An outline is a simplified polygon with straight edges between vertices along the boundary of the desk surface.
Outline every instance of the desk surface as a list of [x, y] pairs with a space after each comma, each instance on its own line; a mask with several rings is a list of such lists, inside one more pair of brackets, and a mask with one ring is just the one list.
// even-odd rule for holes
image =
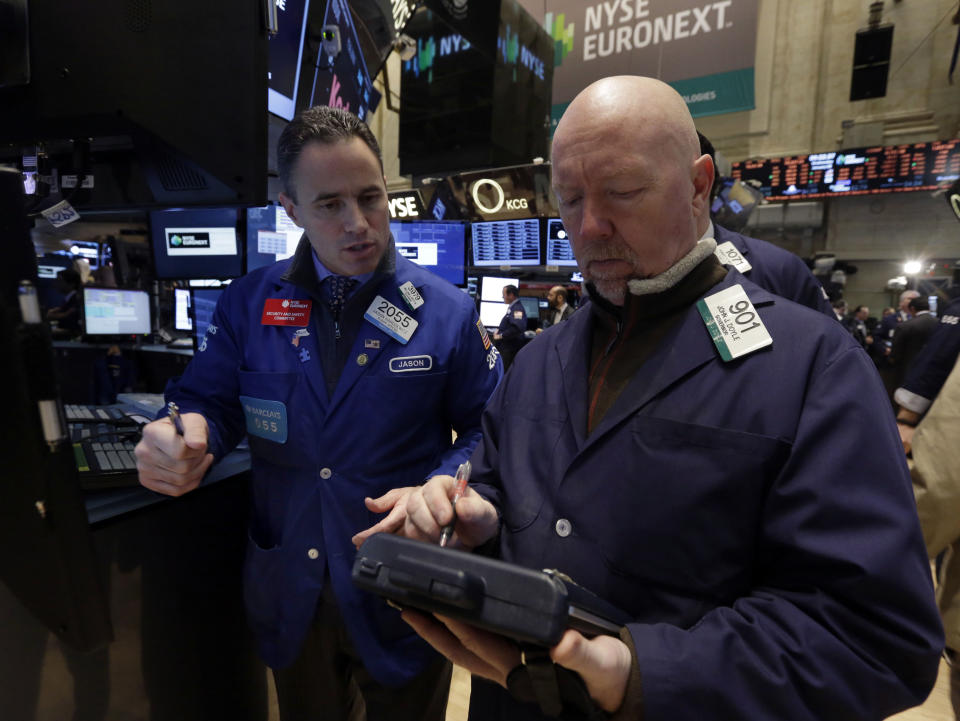
[[[134, 487], [91, 492], [85, 493], [85, 504], [90, 525], [172, 498], [141, 487]], [[236, 449], [226, 456], [210, 470], [200, 486], [203, 487], [240, 474], [250, 469], [250, 453], [248, 448]], [[159, 394], [132, 393], [118, 395], [119, 404], [114, 406], [128, 413], [134, 413], [155, 417], [157, 411], [163, 407], [163, 396]]]

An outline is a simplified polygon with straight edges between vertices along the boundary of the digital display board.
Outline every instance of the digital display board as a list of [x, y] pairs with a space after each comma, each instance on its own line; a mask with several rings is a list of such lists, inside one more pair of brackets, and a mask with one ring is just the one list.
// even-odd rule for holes
[[390, 222], [390, 228], [398, 252], [406, 258], [458, 286], [465, 286], [465, 223], [455, 222], [420, 221], [418, 222]]
[[246, 272], [248, 273], [258, 268], [267, 266], [294, 255], [303, 232], [289, 217], [281, 205], [269, 205], [260, 207], [246, 209]]
[[732, 164], [732, 178], [759, 185], [759, 189], [768, 200], [806, 199], [890, 192], [933, 190], [960, 177], [960, 139], [854, 149], [780, 158], [749, 160]]
[[551, 266], [577, 266], [577, 262], [571, 245], [569, 236], [565, 230], [561, 220], [557, 218], [547, 218], [546, 265]]
[[473, 263], [477, 266], [505, 266], [540, 265], [540, 235], [538, 219], [534, 219], [476, 222], [471, 224], [473, 256]]
[[268, 69], [268, 111], [289, 121], [294, 117], [300, 74], [306, 25], [309, 9], [309, 0], [286, 0], [277, 3], [278, 33], [269, 40]]

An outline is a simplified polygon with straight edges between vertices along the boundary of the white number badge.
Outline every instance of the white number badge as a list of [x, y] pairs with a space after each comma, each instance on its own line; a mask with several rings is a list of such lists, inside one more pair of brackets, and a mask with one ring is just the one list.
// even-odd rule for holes
[[697, 302], [697, 307], [716, 346], [724, 361], [730, 361], [772, 344], [772, 339], [741, 285], [737, 284], [705, 298]]
[[752, 266], [740, 252], [733, 243], [728, 241], [718, 245], [715, 250], [714, 254], [722, 264], [732, 266], [741, 273], [745, 274], [751, 270]]
[[402, 344], [407, 344], [418, 327], [418, 322], [407, 313], [381, 296], [377, 295], [364, 314], [364, 318], [381, 330]]

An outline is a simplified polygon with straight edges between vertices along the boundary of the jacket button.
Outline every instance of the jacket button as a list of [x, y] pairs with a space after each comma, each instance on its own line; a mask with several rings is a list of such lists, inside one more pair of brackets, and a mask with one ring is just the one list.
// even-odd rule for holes
[[565, 537], [569, 536], [572, 530], [572, 526], [568, 519], [562, 518], [556, 521], [555, 526], [555, 530], [558, 536], [566, 538]]
[[325, 480], [330, 478], [332, 475], [332, 471], [328, 468], [325, 467], [320, 470], [320, 477]]
[[307, 553], [308, 556], [311, 560], [315, 560], [319, 558], [319, 551], [315, 548], [310, 548]]

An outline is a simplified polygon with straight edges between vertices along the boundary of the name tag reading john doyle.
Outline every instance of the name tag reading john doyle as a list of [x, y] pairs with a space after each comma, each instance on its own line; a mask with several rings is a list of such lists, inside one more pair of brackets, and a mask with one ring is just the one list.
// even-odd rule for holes
[[364, 318], [391, 337], [402, 344], [407, 344], [416, 330], [418, 322], [407, 313], [381, 296], [377, 295], [364, 314]]
[[306, 327], [309, 323], [312, 301], [308, 300], [270, 298], [265, 300], [261, 321], [262, 325], [296, 326]]
[[772, 339], [741, 285], [737, 284], [705, 298], [697, 302], [697, 307], [718, 350], [724, 361], [730, 361], [772, 344]]

